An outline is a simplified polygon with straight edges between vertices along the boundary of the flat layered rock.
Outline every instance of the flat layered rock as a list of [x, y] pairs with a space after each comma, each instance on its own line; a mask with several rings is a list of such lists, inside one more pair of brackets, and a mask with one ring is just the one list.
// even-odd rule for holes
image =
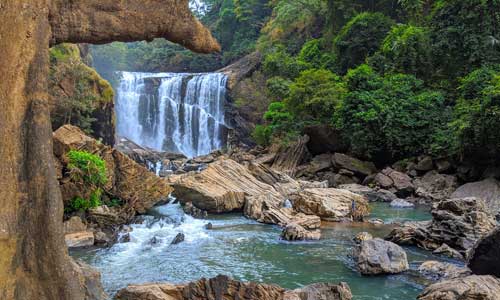
[[68, 248], [75, 248], [88, 247], [94, 245], [94, 235], [92, 231], [84, 231], [80, 232], [72, 233], [65, 235], [65, 241]]
[[243, 282], [234, 280], [226, 276], [220, 275], [210, 279], [202, 279], [185, 284], [175, 285], [166, 283], [162, 284], [158, 283], [145, 284], [141, 285], [131, 285], [121, 290], [116, 294], [115, 299], [120, 300], [210, 300], [218, 299], [233, 300], [315, 300], [319, 299], [338, 300], [352, 300], [352, 295], [349, 286], [345, 283], [336, 284], [328, 283], [319, 283], [310, 285], [300, 289], [292, 290], [286, 290], [276, 285], [248, 282]]
[[369, 211], [368, 202], [364, 197], [346, 190], [330, 188], [323, 188], [321, 189], [314, 188], [310, 189], [306, 189], [300, 192], [294, 202], [294, 209], [307, 214], [320, 216], [322, 220], [332, 221], [353, 220], [362, 220], [363, 217], [368, 215]]
[[490, 276], [481, 276], [474, 275], [465, 277], [441, 281], [429, 286], [418, 296], [417, 300], [498, 300], [500, 296], [500, 279]]

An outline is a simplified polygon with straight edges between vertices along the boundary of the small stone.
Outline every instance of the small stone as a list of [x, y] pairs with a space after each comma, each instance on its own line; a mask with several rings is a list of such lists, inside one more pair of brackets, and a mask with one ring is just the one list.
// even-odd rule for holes
[[130, 242], [131, 238], [129, 233], [124, 233], [126, 234], [121, 235], [118, 240], [119, 243], [126, 243]]
[[213, 224], [211, 223], [209, 223], [205, 225], [205, 229], [206, 229], [210, 230], [213, 229]]
[[366, 275], [393, 274], [400, 273], [409, 269], [409, 266], [406, 253], [401, 247], [391, 242], [383, 240], [379, 238], [375, 238], [361, 242], [358, 246], [356, 246], [354, 255], [357, 263], [357, 266], [361, 274]]
[[284, 239], [289, 241], [312, 240], [319, 240], [321, 235], [320, 230], [306, 230], [305, 228], [298, 224], [294, 223], [289, 223], [283, 230], [281, 236]]
[[173, 239], [171, 243], [172, 245], [181, 243], [182, 242], [185, 240], [185, 235], [182, 233], [178, 233], [174, 239]]
[[433, 253], [439, 255], [443, 255], [460, 260], [464, 260], [464, 258], [462, 254], [458, 251], [448, 246], [447, 244], [443, 243], [440, 247], [433, 251]]

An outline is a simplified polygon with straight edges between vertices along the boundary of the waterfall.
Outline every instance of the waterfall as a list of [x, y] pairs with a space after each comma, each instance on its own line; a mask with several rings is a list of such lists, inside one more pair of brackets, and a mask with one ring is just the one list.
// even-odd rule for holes
[[204, 155], [222, 147], [225, 141], [225, 112], [224, 108], [227, 77], [221, 73], [192, 74], [184, 73], [150, 73], [122, 72], [116, 104], [117, 128], [118, 135], [129, 139], [140, 145], [160, 151], [174, 152], [181, 153], [189, 157]]

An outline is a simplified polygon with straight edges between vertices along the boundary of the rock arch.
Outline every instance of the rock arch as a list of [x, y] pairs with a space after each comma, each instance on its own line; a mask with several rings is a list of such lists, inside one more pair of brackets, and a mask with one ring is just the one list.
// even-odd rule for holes
[[63, 210], [60, 192], [55, 173], [52, 150], [52, 139], [47, 102], [48, 49], [50, 45], [66, 42], [104, 43], [114, 41], [148, 40], [158, 37], [164, 37], [197, 52], [211, 52], [219, 50], [219, 46], [208, 31], [189, 12], [187, 0], [0, 0], [0, 299], [16, 299], [58, 300], [85, 299], [81, 278], [74, 270], [64, 245], [61, 226]]

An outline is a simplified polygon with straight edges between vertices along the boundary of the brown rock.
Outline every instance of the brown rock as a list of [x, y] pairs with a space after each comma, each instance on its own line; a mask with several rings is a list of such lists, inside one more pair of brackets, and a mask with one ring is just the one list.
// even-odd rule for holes
[[392, 187], [394, 183], [392, 179], [388, 176], [382, 173], [377, 173], [377, 174], [374, 179], [374, 182], [379, 186], [383, 188], [387, 189]]
[[394, 188], [397, 190], [396, 195], [400, 196], [401, 197], [405, 197], [411, 195], [415, 189], [415, 188], [410, 177], [407, 175], [401, 172], [396, 171], [390, 168], [387, 168], [382, 171], [382, 173], [392, 179]]
[[80, 232], [72, 233], [65, 235], [65, 241], [68, 248], [75, 248], [88, 247], [94, 245], [94, 235], [92, 231], [84, 231]]
[[435, 171], [430, 171], [425, 174], [422, 178], [418, 178], [413, 181], [416, 188], [415, 192], [417, 196], [428, 199], [432, 201], [440, 201], [449, 198], [456, 189], [458, 185], [456, 177], [451, 175], [446, 175], [440, 174]]
[[[168, 183], [165, 179], [160, 178], [122, 153], [110, 147], [100, 143], [94, 139], [84, 134], [79, 128], [69, 125], [65, 125], [54, 132], [54, 152], [57, 158], [61, 160], [63, 164], [67, 163], [66, 153], [70, 150], [76, 149], [85, 150], [89, 152], [97, 154], [106, 162], [108, 182], [104, 189], [108, 193], [122, 200], [130, 208], [139, 213], [143, 213], [157, 203], [166, 199], [172, 190]], [[72, 199], [64, 199], [64, 201], [68, 201]]]
[[297, 199], [294, 202], [294, 209], [307, 214], [320, 216], [322, 220], [334, 221], [338, 221], [350, 219], [355, 220], [360, 220], [369, 213], [368, 202], [364, 197], [345, 190], [329, 188], [327, 189], [306, 189], [300, 192]]
[[312, 231], [307, 230], [303, 227], [302, 226], [295, 223], [291, 223], [287, 225], [286, 225], [282, 232], [281, 237], [286, 240], [290, 241], [311, 240], [319, 240], [321, 236], [321, 234], [320, 230], [316, 230]]
[[349, 156], [341, 153], [335, 153], [333, 157], [333, 161], [334, 165], [338, 168], [343, 168], [354, 172], [357, 174], [365, 176], [370, 175], [377, 172], [375, 165], [371, 162], [362, 161], [358, 159]]
[[425, 156], [421, 157], [415, 167], [415, 169], [419, 171], [424, 172], [432, 170], [434, 166], [432, 158], [429, 156]]
[[321, 299], [336, 300], [352, 300], [352, 295], [349, 286], [345, 283], [340, 283], [338, 286], [330, 283], [319, 283], [310, 285], [300, 289], [288, 291], [276, 285], [248, 282], [242, 282], [234, 280], [226, 276], [220, 275], [210, 279], [203, 278], [197, 281], [182, 285], [160, 284], [129, 285], [127, 288], [121, 290], [116, 294], [115, 299], [120, 300], [205, 300], [223, 299], [226, 300], [317, 300]]
[[298, 167], [304, 159], [307, 153], [307, 149], [306, 144], [309, 140], [308, 135], [301, 137], [295, 142], [290, 145], [281, 147], [276, 155], [276, 156], [271, 167], [276, 170], [284, 173], [288, 175], [293, 177], [296, 172]]
[[83, 223], [81, 218], [77, 216], [73, 216], [68, 220], [64, 222], [63, 221], [64, 233], [67, 234], [85, 231], [87, 230], [87, 226]]
[[442, 201], [432, 211], [433, 220], [429, 222], [409, 222], [400, 227], [393, 230], [388, 237], [388, 239], [399, 244], [415, 244], [425, 249], [432, 250], [438, 249], [444, 243], [457, 250], [464, 256], [468, 252], [480, 238], [485, 236], [495, 228], [496, 223], [494, 218], [487, 210], [482, 200], [475, 198], [464, 198], [462, 199], [450, 199]]
[[81, 288], [85, 291], [85, 296], [84, 300], [105, 300], [109, 299], [108, 295], [105, 292], [103, 287], [101, 283], [101, 273], [91, 266], [79, 260], [71, 259], [72, 266], [77, 275], [76, 278], [78, 277]]
[[418, 270], [421, 274], [430, 279], [436, 281], [444, 279], [450, 279], [464, 277], [472, 274], [468, 268], [460, 267], [450, 263], [441, 262], [437, 261], [426, 261], [419, 266]]
[[500, 293], [500, 279], [490, 276], [479, 276], [473, 275], [466, 277], [441, 281], [437, 283], [433, 284], [428, 287], [418, 296], [417, 300], [494, 300], [498, 300]]

